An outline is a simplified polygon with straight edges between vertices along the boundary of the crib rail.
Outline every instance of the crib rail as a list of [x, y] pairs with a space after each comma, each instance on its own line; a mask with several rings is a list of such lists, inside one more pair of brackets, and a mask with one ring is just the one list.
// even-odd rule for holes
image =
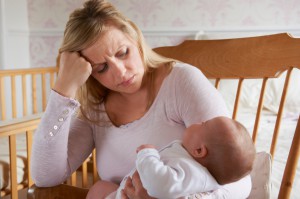
[[56, 77], [57, 71], [57, 67], [45, 67], [43, 68], [14, 69], [12, 70], [0, 70], [0, 106], [1, 110], [0, 117], [1, 117], [0, 121], [3, 120], [21, 117], [42, 112], [45, 110], [47, 99], [47, 94], [53, 85]]
[[[18, 198], [18, 190], [19, 190], [32, 185], [33, 182], [30, 176], [29, 163], [30, 165], [30, 158], [33, 135], [33, 130], [35, 130], [40, 120], [41, 114], [37, 114], [18, 119], [16, 119], [4, 122], [0, 122], [0, 138], [8, 137], [9, 141], [10, 166], [10, 189], [1, 191], [1, 196], [11, 194], [11, 199]], [[28, 175], [27, 184], [17, 184], [17, 163], [16, 136], [19, 134], [24, 133], [24, 131], [26, 135], [27, 147], [27, 171]]]
[[[18, 190], [29, 187], [34, 184], [30, 176], [30, 167], [31, 149], [33, 138], [34, 131], [37, 127], [41, 119], [42, 113], [24, 117], [0, 122], [0, 138], [8, 137], [9, 141], [10, 163], [10, 188], [5, 190], [1, 191], [1, 196], [4, 196], [10, 194], [12, 199], [18, 199]], [[94, 167], [95, 167], [95, 152], [94, 150], [92, 156], [86, 160], [80, 168], [72, 174], [71, 178], [64, 183], [80, 187], [87, 188], [91, 185], [98, 180], [98, 176], [97, 171]], [[26, 135], [27, 149], [27, 167], [26, 165], [28, 179], [25, 183], [19, 184], [17, 182], [17, 165], [16, 161], [17, 157], [16, 144], [16, 136], [23, 133], [27, 134]], [[88, 173], [92, 172], [92, 183], [89, 179]], [[79, 174], [82, 180], [81, 183], [77, 181]], [[88, 167], [88, 164], [91, 164], [91, 167]]]
[[[37, 127], [47, 103], [47, 97], [55, 81], [57, 74], [57, 67], [47, 67], [43, 68], [18, 69], [14, 70], [0, 70], [0, 139], [7, 139], [9, 147], [9, 165], [10, 169], [9, 174], [10, 187], [4, 190], [1, 190], [1, 197], [11, 194], [10, 195], [12, 199], [18, 199], [18, 190], [19, 190], [29, 187], [34, 184], [34, 183], [30, 177], [30, 165], [31, 149], [34, 131]], [[83, 163], [83, 165], [64, 183], [86, 188], [98, 180], [98, 176], [95, 162], [95, 152]], [[20, 184], [18, 184], [17, 177], [17, 135], [25, 135], [26, 139], [26, 157], [27, 159], [25, 168], [26, 170], [25, 180]], [[92, 175], [92, 183], [89, 177], [89, 174]], [[80, 176], [81, 181], [77, 180]]]

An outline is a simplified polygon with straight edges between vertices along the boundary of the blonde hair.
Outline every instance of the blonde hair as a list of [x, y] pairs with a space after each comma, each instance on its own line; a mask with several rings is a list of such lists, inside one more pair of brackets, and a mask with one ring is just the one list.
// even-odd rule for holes
[[[145, 67], [145, 76], [153, 76], [153, 73], [158, 66], [164, 65], [169, 67], [170, 72], [173, 65], [174, 60], [160, 56], [156, 53], [145, 43], [144, 38], [139, 28], [134, 23], [124, 16], [110, 3], [104, 0], [89, 0], [84, 3], [83, 7], [72, 12], [66, 25], [62, 46], [59, 51], [59, 53], [66, 51], [75, 52], [79, 52], [95, 43], [109, 24], [112, 24], [121, 30], [123, 33], [128, 35], [132, 40], [136, 42], [139, 52]], [[77, 98], [81, 105], [79, 114], [89, 121], [95, 123], [102, 122], [103, 118], [97, 118], [99, 111], [101, 112], [99, 105], [104, 102], [105, 98], [109, 91], [108, 89], [103, 86], [91, 76], [90, 76], [86, 82], [77, 92]], [[154, 98], [153, 93], [151, 95], [151, 92], [154, 82], [153, 78], [143, 78], [146, 79], [150, 79], [149, 87], [151, 98]]]

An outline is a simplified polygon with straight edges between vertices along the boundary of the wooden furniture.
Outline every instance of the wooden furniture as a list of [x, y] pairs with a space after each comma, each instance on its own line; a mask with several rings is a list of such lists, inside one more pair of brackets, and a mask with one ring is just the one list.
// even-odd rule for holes
[[[10, 194], [13, 199], [18, 197], [18, 190], [31, 186], [33, 183], [30, 177], [29, 165], [33, 135], [33, 131], [36, 129], [42, 113], [46, 107], [47, 97], [47, 92], [54, 83], [57, 72], [57, 67], [46, 67], [44, 68], [16, 69], [10, 70], [0, 70], [0, 139], [7, 139], [7, 143], [9, 150], [9, 156], [10, 160], [8, 164], [9, 170], [4, 170], [4, 173], [8, 172], [9, 179], [10, 187], [1, 190], [1, 197]], [[17, 176], [17, 144], [18, 140], [16, 139], [21, 135], [25, 135], [26, 139], [26, 155], [27, 160], [25, 163], [23, 176]], [[17, 182], [17, 178], [25, 179], [21, 182]]]
[[[31, 149], [34, 131], [37, 127], [47, 103], [47, 97], [54, 82], [57, 75], [57, 67], [47, 67], [43, 68], [18, 69], [8, 70], [0, 70], [0, 134], [1, 144], [7, 145], [7, 149], [6, 153], [9, 154], [9, 162], [3, 162], [1, 155], [5, 152], [1, 151], [0, 160], [5, 176], [1, 176], [2, 180], [10, 185], [1, 189], [1, 197], [10, 195], [12, 199], [17, 199], [19, 190], [27, 188], [34, 184], [30, 176], [30, 163]], [[66, 182], [74, 186], [79, 184], [82, 187], [87, 187], [98, 179], [97, 172], [95, 168], [95, 164], [89, 162], [90, 158], [82, 164], [77, 173], [73, 173], [72, 177]], [[25, 154], [22, 158], [22, 164], [24, 161], [24, 166], [21, 168], [18, 164], [20, 160], [18, 148], [20, 147], [20, 137], [22, 140], [24, 136], [26, 141], [21, 143], [25, 145], [20, 148], [25, 150]], [[93, 182], [88, 182], [88, 166], [92, 167], [93, 173]], [[79, 174], [82, 179], [80, 183], [77, 178]], [[17, 171], [21, 169], [21, 174]]]
[[[286, 70], [286, 75], [283, 92], [277, 94], [281, 96], [279, 105], [275, 115], [276, 120], [269, 151], [273, 161], [280, 152], [276, 151], [279, 135], [286, 132], [281, 132], [283, 125], [282, 118], [284, 114], [285, 106], [287, 99], [289, 84], [293, 71], [300, 69], [300, 40], [291, 37], [287, 34], [278, 34], [274, 35], [255, 37], [234, 39], [214, 40], [194, 40], [186, 41], [177, 46], [163, 47], [153, 49], [162, 55], [176, 59], [193, 65], [198, 68], [210, 79], [215, 79], [214, 85], [219, 88], [224, 79], [236, 79], [238, 82], [232, 115], [233, 119], [239, 119], [240, 104], [243, 87], [244, 82], [248, 79], [262, 79], [259, 98], [257, 101], [256, 115], [253, 127], [252, 138], [256, 144], [258, 135], [265, 132], [259, 132], [264, 104], [265, 95], [270, 79], [277, 78]], [[300, 145], [300, 118], [298, 118], [298, 123], [293, 130], [294, 134], [289, 138], [291, 141], [288, 158], [284, 161], [285, 167], [278, 198], [290, 198], [299, 157]], [[44, 199], [51, 198], [64, 198], [65, 196], [77, 198], [84, 198], [88, 190], [64, 185], [48, 188], [39, 188], [33, 185], [29, 189], [28, 194], [28, 198], [40, 198]]]
[[[181, 44], [177, 46], [165, 47], [161, 47], [154, 50], [164, 56], [173, 58], [198, 67], [208, 79], [215, 79], [215, 87], [218, 89], [221, 79], [238, 79], [238, 85], [233, 109], [232, 118], [236, 119], [239, 108], [239, 103], [244, 80], [249, 79], [262, 79], [261, 91], [259, 97], [255, 121], [252, 136], [254, 143], [256, 142], [266, 89], [268, 79], [277, 78], [285, 71], [287, 71], [285, 81], [277, 114], [275, 127], [272, 137], [272, 141], [270, 149], [272, 160], [276, 157], [275, 151], [278, 140], [280, 129], [292, 71], [300, 69], [300, 39], [294, 38], [287, 34], [283, 33], [281, 34], [269, 35], [256, 37], [215, 40], [193, 40], [185, 41]], [[290, 198], [290, 194], [293, 187], [293, 183], [296, 171], [300, 150], [300, 118], [299, 116], [297, 128], [293, 137], [289, 154], [279, 192], [278, 198]], [[300, 78], [296, 84], [300, 85]]]
[[44, 188], [37, 188], [35, 185], [31, 186], [29, 190], [28, 191], [27, 198], [30, 199], [34, 199], [41, 198], [45, 199], [49, 198], [54, 199], [77, 199], [82, 198], [80, 199], [85, 199], [88, 192], [88, 189], [86, 188], [80, 188], [64, 184], [59, 185], [54, 187]]
[[[53, 86], [58, 71], [57, 67], [47, 67], [43, 68], [36, 68], [20, 69], [4, 70], [0, 70], [0, 103], [1, 117], [0, 122], [8, 119], [12, 119], [42, 112], [45, 109], [47, 101], [47, 96], [51, 87]], [[29, 110], [30, 106], [32, 108]]]

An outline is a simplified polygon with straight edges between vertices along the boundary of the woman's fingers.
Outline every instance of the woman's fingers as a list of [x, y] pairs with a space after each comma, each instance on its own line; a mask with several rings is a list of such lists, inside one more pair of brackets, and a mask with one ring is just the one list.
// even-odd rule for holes
[[137, 171], [135, 171], [132, 177], [132, 183], [136, 190], [137, 189], [139, 191], [143, 189], [144, 189], [144, 188], [140, 179], [140, 177]]
[[124, 194], [129, 198], [134, 198], [135, 191], [135, 187], [134, 186], [131, 178], [129, 176], [126, 181], [125, 186], [123, 190]]
[[63, 52], [60, 54], [60, 58], [59, 71], [57, 79], [53, 89], [64, 96], [73, 98], [75, 95], [78, 88], [83, 84], [84, 84], [92, 72], [92, 68], [90, 63], [77, 52]]
[[125, 184], [125, 186], [123, 190], [124, 198], [126, 199], [126, 197], [130, 199], [153, 199], [153, 198], [149, 196], [147, 192], [144, 188], [140, 179], [140, 177], [137, 171], [133, 174], [132, 178], [128, 178]]
[[121, 190], [121, 199], [129, 199], [129, 197], [125, 194], [124, 190]]

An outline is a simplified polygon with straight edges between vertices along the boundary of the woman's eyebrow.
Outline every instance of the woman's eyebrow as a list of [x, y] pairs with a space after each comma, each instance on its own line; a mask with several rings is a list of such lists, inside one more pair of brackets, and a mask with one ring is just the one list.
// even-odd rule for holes
[[85, 59], [87, 60], [85, 61], [87, 61], [91, 64], [92, 68], [93, 68], [98, 65], [105, 64], [105, 62], [101, 63], [92, 63], [94, 62], [87, 57], [80, 51], [78, 51], [79, 55]]

